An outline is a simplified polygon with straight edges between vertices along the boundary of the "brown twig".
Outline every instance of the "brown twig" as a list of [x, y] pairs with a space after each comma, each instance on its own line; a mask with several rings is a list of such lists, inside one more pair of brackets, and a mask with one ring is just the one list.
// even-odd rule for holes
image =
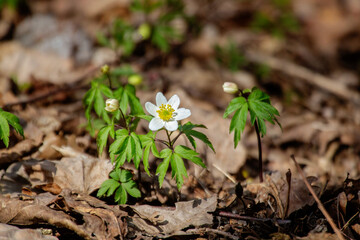
[[291, 223], [291, 220], [276, 219], [266, 218], [257, 218], [248, 216], [244, 216], [237, 214], [232, 213], [223, 211], [221, 211], [217, 213], [219, 217], [220, 216], [230, 218], [243, 220], [248, 221], [252, 221], [265, 222], [270, 221], [278, 223], [279, 225], [283, 224], [287, 224]]
[[319, 199], [309, 183], [306, 178], [305, 175], [300, 166], [297, 162], [293, 154], [291, 157], [295, 164], [297, 169], [299, 172], [306, 186], [314, 198], [318, 205], [318, 207], [329, 223], [333, 230], [336, 234], [338, 238], [338, 239], [342, 240], [346, 240], [345, 239], [342, 234], [342, 232], [338, 229], [333, 220]]

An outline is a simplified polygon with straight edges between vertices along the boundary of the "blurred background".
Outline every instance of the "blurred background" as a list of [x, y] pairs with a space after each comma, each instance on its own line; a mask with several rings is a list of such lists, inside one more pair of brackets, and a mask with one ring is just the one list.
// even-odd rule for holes
[[[71, 145], [82, 151], [97, 156], [95, 141], [83, 127], [85, 120], [81, 102], [92, 78], [101, 78], [100, 67], [107, 63], [114, 71], [113, 77], [120, 82], [128, 81], [130, 76], [135, 76], [139, 97], [143, 103], [154, 100], [156, 92], [161, 91], [169, 97], [176, 92], [181, 98], [181, 105], [192, 110], [190, 121], [207, 125], [206, 133], [216, 149], [216, 154], [209, 152], [204, 146], [202, 152], [211, 176], [205, 180], [212, 189], [220, 189], [223, 183], [215, 179], [227, 179], [214, 165], [218, 165], [238, 181], [252, 181], [257, 178], [257, 144], [254, 129], [247, 125], [239, 146], [235, 150], [228, 129], [230, 120], [221, 117], [232, 96], [223, 92], [222, 86], [224, 82], [235, 82], [241, 90], [257, 86], [269, 94], [275, 107], [279, 110], [283, 131], [276, 126], [269, 125], [267, 134], [263, 139], [265, 170], [285, 172], [289, 169], [296, 170], [289, 159], [290, 154], [295, 154], [308, 175], [317, 176], [323, 183], [340, 184], [349, 173], [352, 178], [359, 177], [360, 103], [359, 91], [360, 55], [360, 1], [355, 0], [175, 0], [77, 0], [0, 0], [0, 106], [13, 111], [25, 122], [33, 122], [37, 129], [50, 128], [34, 134], [34, 128], [25, 130], [27, 138], [33, 140], [30, 146], [43, 149], [34, 155], [30, 147], [23, 151], [39, 159], [57, 159], [61, 156], [49, 146]], [[14, 137], [12, 147], [22, 139]]]

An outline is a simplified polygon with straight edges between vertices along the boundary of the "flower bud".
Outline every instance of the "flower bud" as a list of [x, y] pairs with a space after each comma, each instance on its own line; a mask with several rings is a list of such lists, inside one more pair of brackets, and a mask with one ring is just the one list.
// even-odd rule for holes
[[116, 99], [107, 99], [106, 101], [106, 105], [105, 110], [109, 112], [113, 112], [119, 109], [119, 101]]
[[107, 74], [108, 73], [110, 68], [109, 67], [108, 65], [104, 65], [101, 67], [101, 71], [103, 74]]
[[145, 40], [149, 38], [151, 34], [151, 27], [148, 23], [144, 23], [140, 25], [138, 29], [138, 33], [141, 35], [143, 40]]
[[238, 88], [236, 84], [232, 82], [226, 82], [223, 84], [223, 88], [224, 92], [232, 94], [234, 94], [238, 92]]
[[137, 74], [132, 74], [134, 75], [130, 75], [128, 79], [128, 83], [134, 86], [140, 85], [142, 83], [143, 79], [141, 75]]

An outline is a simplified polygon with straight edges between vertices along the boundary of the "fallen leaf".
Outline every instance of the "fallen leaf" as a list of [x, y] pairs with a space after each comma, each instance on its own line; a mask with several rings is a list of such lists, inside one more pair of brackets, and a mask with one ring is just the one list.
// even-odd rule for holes
[[22, 240], [26, 239], [47, 240], [59, 240], [56, 237], [48, 235], [44, 235], [41, 231], [42, 230], [28, 229], [21, 229], [17, 227], [2, 223], [0, 223], [0, 239], [3, 240]]
[[168, 237], [178, 233], [183, 229], [191, 226], [196, 227], [213, 224], [213, 216], [207, 212], [215, 211], [217, 204], [217, 200], [216, 195], [208, 199], [200, 199], [184, 202], [179, 202], [175, 203], [176, 209], [174, 210], [170, 210], [166, 208], [150, 206], [148, 205], [128, 206], [135, 211], [135, 216], [129, 219], [129, 223], [134, 224], [136, 227], [150, 235], [155, 236], [160, 236]]

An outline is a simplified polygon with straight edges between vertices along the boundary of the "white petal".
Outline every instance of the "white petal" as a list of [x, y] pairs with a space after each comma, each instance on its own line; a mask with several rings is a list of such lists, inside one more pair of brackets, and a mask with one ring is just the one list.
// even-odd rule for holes
[[178, 109], [176, 112], [175, 110], [176, 116], [173, 118], [176, 120], [181, 120], [186, 118], [190, 116], [191, 115], [191, 111], [189, 109], [182, 108]]
[[153, 131], [156, 131], [162, 128], [163, 126], [164, 128], [164, 121], [158, 118], [154, 118], [150, 121], [149, 125], [149, 129]]
[[174, 110], [177, 110], [180, 104], [180, 100], [178, 96], [176, 95], [174, 95], [169, 99], [168, 104], [170, 104]]
[[156, 96], [156, 104], [157, 106], [161, 106], [163, 104], [167, 104], [167, 102], [166, 97], [162, 94], [164, 93], [158, 92]]
[[165, 128], [169, 131], [176, 131], [178, 128], [178, 122], [176, 121], [167, 121], [169, 122], [165, 122]]
[[145, 107], [147, 111], [147, 112], [153, 116], [157, 116], [157, 112], [155, 111], [157, 111], [157, 107], [153, 104], [149, 102], [147, 102], [145, 103]]

